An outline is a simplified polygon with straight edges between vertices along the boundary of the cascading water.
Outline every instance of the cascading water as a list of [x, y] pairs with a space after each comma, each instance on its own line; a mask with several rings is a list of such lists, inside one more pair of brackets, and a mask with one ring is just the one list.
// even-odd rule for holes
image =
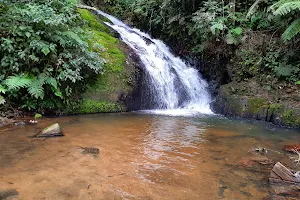
[[109, 19], [111, 23], [106, 22], [106, 24], [119, 33], [122, 40], [138, 54], [147, 74], [147, 81], [150, 86], [149, 95], [147, 98], [148, 102], [152, 99], [153, 110], [149, 111], [157, 114], [178, 115], [191, 115], [199, 113], [207, 114], [211, 114], [212, 112], [209, 105], [210, 101], [210, 96], [207, 89], [207, 83], [201, 77], [197, 70], [190, 66], [189, 66], [179, 58], [174, 56], [166, 45], [162, 41], [151, 38], [148, 34], [144, 33], [137, 29], [128, 26], [116, 18], [101, 11], [97, 11], [99, 14], [104, 16]]

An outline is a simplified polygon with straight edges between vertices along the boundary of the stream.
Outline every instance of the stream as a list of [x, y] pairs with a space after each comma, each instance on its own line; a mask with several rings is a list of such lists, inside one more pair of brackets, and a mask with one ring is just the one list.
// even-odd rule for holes
[[[300, 135], [298, 131], [275, 127], [269, 124], [249, 121], [231, 120], [219, 116], [205, 115], [175, 117], [173, 116], [155, 115], [139, 112], [132, 113], [84, 115], [41, 119], [38, 124], [8, 127], [0, 130], [0, 199], [24, 199], [28, 200], [43, 199], [51, 200], [80, 199], [146, 199], [198, 199], [202, 200], [219, 199], [262, 199], [268, 196], [269, 190], [268, 177], [273, 164], [268, 165], [255, 164], [248, 160], [261, 156], [249, 151], [253, 148], [262, 147], [278, 151], [283, 153], [282, 147], [286, 144], [292, 144], [300, 140]], [[43, 128], [58, 121], [65, 135], [64, 137], [50, 138], [31, 138]], [[265, 156], [275, 161], [290, 162], [280, 154], [268, 152]], [[101, 151], [98, 156], [82, 153], [82, 147], [92, 147], [97, 148]]]

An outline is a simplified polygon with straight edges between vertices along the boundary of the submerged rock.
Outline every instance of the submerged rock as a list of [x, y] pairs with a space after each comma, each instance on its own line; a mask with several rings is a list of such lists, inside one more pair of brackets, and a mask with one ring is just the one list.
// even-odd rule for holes
[[62, 132], [58, 123], [54, 123], [56, 124], [51, 124], [53, 125], [49, 126], [48, 127], [43, 129], [40, 134], [39, 134], [35, 137], [51, 137], [64, 136], [64, 134]]
[[274, 161], [270, 159], [265, 156], [259, 155], [253, 155], [249, 156], [246, 156], [241, 159], [238, 164], [242, 167], [249, 168], [257, 167], [258, 169], [260, 166], [261, 165], [269, 165], [274, 164]]
[[100, 152], [101, 151], [97, 148], [91, 147], [81, 147], [83, 155], [84, 154], [89, 154], [93, 156], [98, 156]]
[[19, 192], [14, 189], [9, 189], [11, 190], [0, 190], [0, 200], [3, 200], [10, 199], [19, 195]]

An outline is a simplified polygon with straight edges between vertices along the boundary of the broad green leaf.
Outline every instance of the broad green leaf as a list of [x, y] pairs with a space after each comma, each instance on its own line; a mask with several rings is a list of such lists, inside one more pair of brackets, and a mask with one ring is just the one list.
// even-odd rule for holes
[[28, 39], [31, 35], [31, 33], [30, 32], [26, 32], [25, 34], [27, 37]]
[[43, 47], [41, 51], [45, 54], [43, 55], [48, 55], [50, 53], [50, 49], [47, 47]]
[[57, 90], [56, 89], [54, 93], [57, 97], [61, 97], [59, 98], [63, 99], [63, 96], [60, 90], [58, 89]]
[[233, 29], [232, 28], [231, 32], [236, 35], [241, 35], [241, 34], [243, 31], [244, 30], [240, 27], [238, 27]]

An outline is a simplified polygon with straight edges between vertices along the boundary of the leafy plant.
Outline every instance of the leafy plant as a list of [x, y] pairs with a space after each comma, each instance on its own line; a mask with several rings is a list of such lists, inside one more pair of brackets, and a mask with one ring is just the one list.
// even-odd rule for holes
[[[1, 98], [0, 103], [6, 102], [13, 105], [19, 105], [25, 101], [23, 108], [30, 110], [35, 109], [48, 109], [47, 105], [53, 109], [53, 105], [63, 104], [63, 100], [71, 98], [81, 93], [86, 88], [86, 84], [94, 79], [97, 74], [101, 74], [104, 61], [98, 54], [92, 52], [87, 41], [87, 36], [81, 28], [83, 23], [76, 11], [76, 0], [24, 0], [20, 1], [10, 0], [5, 0], [0, 2], [0, 57], [1, 71], [0, 88]], [[45, 100], [54, 102], [45, 104], [41, 102]]]
[[[279, 1], [270, 7], [270, 11], [271, 9], [273, 13], [275, 15], [285, 16], [293, 12], [294, 11], [300, 13], [300, 0], [281, 0]], [[289, 41], [290, 40], [297, 35], [300, 31], [300, 19], [298, 14], [297, 20], [296, 18], [286, 29], [282, 35], [282, 39], [285, 41]]]

